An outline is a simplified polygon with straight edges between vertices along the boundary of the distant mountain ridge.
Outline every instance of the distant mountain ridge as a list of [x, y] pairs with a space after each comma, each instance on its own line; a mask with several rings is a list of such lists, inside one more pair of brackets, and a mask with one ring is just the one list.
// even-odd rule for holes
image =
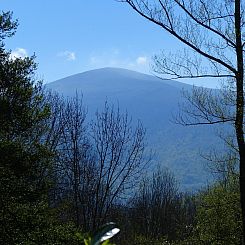
[[[58, 90], [59, 88], [63, 92], [63, 86], [69, 90], [67, 82], [73, 83], [71, 88], [70, 86], [70, 90], [74, 90], [74, 88], [79, 88], [81, 85], [81, 81], [84, 82], [82, 86], [86, 86], [88, 82], [91, 83], [91, 79], [93, 79], [93, 83], [97, 83], [95, 84], [99, 86], [98, 82], [101, 83], [105, 82], [106, 83], [113, 81], [118, 83], [118, 77], [120, 82], [124, 82], [123, 84], [127, 83], [128, 80], [134, 80], [134, 83], [138, 81], [142, 83], [142, 82], [153, 83], [151, 82], [168, 85], [172, 87], [183, 88], [183, 87], [187, 88], [191, 88], [193, 86], [183, 83], [172, 80], [164, 80], [154, 76], [133, 71], [127, 69], [117, 68], [102, 68], [80, 73], [66, 77], [67, 78], [60, 79], [51, 83], [47, 84], [48, 87], [55, 85]], [[67, 95], [67, 90], [66, 93]]]
[[148, 141], [150, 145], [156, 153], [159, 162], [172, 170], [180, 181], [181, 186], [188, 189], [197, 188], [206, 183], [208, 174], [203, 169], [204, 160], [199, 155], [201, 149], [204, 151], [211, 147], [218, 144], [218, 140], [215, 136], [211, 127], [185, 127], [171, 123], [172, 115], [178, 112], [178, 104], [184, 103], [181, 94], [181, 89], [191, 89], [193, 86], [170, 80], [163, 80], [156, 77], [129, 70], [118, 68], [103, 68], [85, 72], [67, 77], [45, 85], [46, 87], [66, 96], [73, 96], [77, 92], [82, 92], [85, 106], [88, 106], [89, 116], [92, 116], [98, 108], [102, 107], [106, 99], [110, 103], [119, 104], [121, 111], [127, 110], [130, 116], [135, 120], [140, 119], [147, 130]]

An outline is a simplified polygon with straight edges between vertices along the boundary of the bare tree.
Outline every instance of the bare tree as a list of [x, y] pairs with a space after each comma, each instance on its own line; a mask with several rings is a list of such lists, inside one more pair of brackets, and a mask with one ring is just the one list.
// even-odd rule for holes
[[[158, 169], [152, 173], [153, 174], [142, 179], [140, 187], [133, 200], [131, 210], [131, 221], [133, 224], [134, 230], [146, 237], [157, 239], [166, 236], [170, 242], [170, 240], [184, 239], [184, 235], [187, 231], [186, 229], [192, 224], [195, 211], [191, 206], [190, 197], [188, 201], [187, 195], [182, 195], [178, 189], [177, 181], [173, 175], [169, 170], [158, 167]], [[180, 235], [183, 237], [178, 237]]]
[[106, 102], [103, 111], [96, 113], [96, 120], [92, 123], [91, 128], [92, 145], [94, 146], [98, 173], [98, 177], [95, 192], [96, 203], [93, 216], [96, 217], [93, 227], [94, 228], [105, 221], [107, 214], [114, 203], [119, 201], [126, 194], [130, 194], [133, 188], [136, 184], [142, 170], [144, 168], [148, 161], [145, 157], [145, 144], [144, 139], [145, 135], [145, 131], [139, 122], [134, 128], [131, 120], [127, 114], [121, 114], [119, 108], [115, 109]]
[[[53, 150], [55, 162], [52, 174], [54, 185], [49, 194], [50, 204], [56, 206], [65, 201], [69, 200], [73, 206], [71, 212], [71, 218], [75, 221], [77, 225], [81, 225], [81, 217], [85, 215], [80, 207], [81, 199], [80, 191], [84, 184], [87, 180], [84, 176], [88, 175], [88, 171], [94, 168], [87, 163], [91, 160], [90, 147], [88, 142], [85, 122], [86, 116], [86, 111], [82, 102], [82, 98], [77, 94], [72, 98], [68, 98], [66, 99], [56, 93], [46, 91], [46, 96], [45, 100], [50, 106], [50, 112], [51, 116], [45, 121], [48, 126], [48, 131], [44, 138], [45, 143]], [[91, 181], [95, 179], [94, 176], [90, 176]], [[83, 191], [84, 198], [86, 195], [85, 191]]]
[[[57, 146], [58, 156], [58, 162], [57, 169], [58, 173], [59, 185], [65, 189], [66, 193], [70, 194], [72, 199], [72, 203], [74, 206], [74, 218], [78, 227], [81, 223], [81, 215], [82, 211], [80, 207], [81, 203], [80, 197], [84, 194], [84, 197], [89, 190], [84, 191], [80, 189], [83, 188], [84, 184], [87, 180], [85, 177], [88, 173], [89, 169], [94, 166], [89, 166], [90, 154], [88, 154], [90, 147], [87, 136], [85, 121], [86, 117], [86, 112], [82, 103], [82, 98], [79, 98], [78, 93], [74, 98], [70, 98], [63, 102], [63, 106], [60, 112], [60, 122], [61, 126], [59, 128], [61, 129], [59, 142]], [[95, 176], [90, 176], [93, 181]]]
[[86, 123], [86, 112], [80, 98], [77, 94], [76, 97], [65, 100], [54, 98], [53, 102], [55, 102], [52, 109], [54, 113], [54, 118], [49, 123], [53, 126], [53, 131], [49, 133], [47, 143], [54, 144], [57, 154], [56, 169], [54, 174], [57, 184], [53, 191], [54, 203], [58, 204], [68, 200], [70, 207], [62, 216], [67, 219], [71, 219], [75, 221], [78, 226], [82, 226], [85, 231], [95, 230], [100, 225], [105, 222], [113, 209], [114, 205], [123, 202], [123, 198], [130, 194], [140, 175], [141, 170], [144, 168], [148, 161], [145, 157], [145, 131], [140, 123], [133, 126], [131, 120], [126, 113], [122, 114], [118, 107], [116, 110], [106, 102], [103, 111], [96, 113], [95, 119], [89, 124]]
[[[167, 56], [164, 54], [155, 57], [155, 72], [162, 74], [167, 74], [176, 79], [181, 78], [226, 78], [233, 82], [235, 93], [235, 103], [234, 124], [239, 157], [240, 189], [241, 202], [243, 222], [243, 235], [245, 241], [245, 154], [244, 131], [244, 91], [243, 87], [244, 75], [244, 70], [243, 57], [245, 36], [244, 33], [244, 1], [240, 0], [159, 0], [123, 0], [120, 2], [126, 2], [139, 14], [148, 20], [159, 26], [172, 35], [185, 45], [187, 49], [175, 55]], [[207, 111], [201, 111], [197, 124], [212, 124], [230, 121], [230, 118], [221, 120], [220, 113], [207, 118]]]
[[65, 102], [64, 98], [59, 95], [58, 93], [54, 93], [53, 91], [45, 91], [45, 100], [48, 105], [49, 103], [50, 109], [50, 116], [46, 121], [45, 123], [48, 127], [48, 131], [44, 139], [45, 143], [53, 150], [51, 151], [56, 151], [59, 146], [64, 128], [65, 127], [65, 123], [62, 119], [62, 113], [65, 107]]
[[[202, 157], [207, 160], [207, 164], [208, 168], [214, 176], [220, 180], [225, 181], [232, 175], [237, 177], [239, 168], [239, 151], [236, 140], [234, 124], [235, 122], [235, 91], [231, 84], [223, 84], [221, 89], [217, 90], [200, 87], [193, 87], [192, 91], [184, 90], [182, 94], [186, 100], [184, 104], [180, 105], [180, 113], [175, 117], [176, 122], [182, 125], [188, 125], [215, 124], [219, 124], [216, 128], [217, 137], [219, 137], [224, 144], [221, 148], [221, 152], [219, 152], [214, 148], [210, 149], [208, 154], [201, 153]], [[224, 122], [226, 123], [223, 125], [219, 125]]]

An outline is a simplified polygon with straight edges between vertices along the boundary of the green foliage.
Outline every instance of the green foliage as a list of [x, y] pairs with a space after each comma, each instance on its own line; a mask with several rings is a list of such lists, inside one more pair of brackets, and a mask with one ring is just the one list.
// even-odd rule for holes
[[205, 193], [201, 194], [200, 198], [200, 202], [199, 206], [197, 210], [197, 223], [195, 233], [201, 243], [208, 244], [219, 245], [228, 244], [233, 245], [237, 244], [241, 244], [242, 226], [241, 214], [240, 199], [238, 184], [238, 181], [230, 179], [230, 182], [225, 185], [219, 183], [214, 186]]
[[135, 244], [150, 245], [152, 244], [157, 245], [169, 245], [171, 244], [167, 241], [166, 237], [163, 236], [162, 238], [148, 238], [142, 235], [136, 235], [130, 242], [130, 244], [134, 244], [137, 245]]
[[[165, 244], [178, 245], [190, 245], [188, 244], [197, 245], [207, 244], [214, 245], [224, 245], [228, 244], [235, 245], [241, 244], [242, 236], [242, 226], [241, 213], [239, 189], [239, 184], [237, 176], [233, 175], [228, 177], [225, 182], [217, 182], [212, 186], [196, 195], [195, 200], [195, 204], [197, 211], [195, 217], [195, 222], [189, 223], [184, 231], [182, 226], [176, 227], [179, 235], [170, 241], [167, 237], [162, 236], [159, 234], [158, 238], [154, 237], [149, 238], [148, 233], [139, 235], [138, 231], [134, 236], [130, 237], [129, 244], [147, 244], [161, 245]], [[186, 220], [183, 224], [186, 224]]]
[[10, 12], [2, 12], [0, 15], [0, 40], [4, 40], [6, 37], [10, 37], [14, 35], [16, 29], [18, 24], [17, 21], [13, 21], [12, 18], [12, 13]]
[[34, 205], [22, 204], [17, 204], [17, 207], [12, 207], [15, 213], [15, 220], [13, 220], [13, 216], [8, 215], [8, 216], [4, 218], [8, 221], [2, 229], [1, 234], [5, 234], [5, 238], [2, 244], [23, 244], [27, 245], [42, 244], [54, 244], [58, 245], [65, 244], [81, 244], [81, 239], [75, 235], [78, 231], [73, 224], [63, 224], [57, 221], [58, 220], [55, 214], [55, 211], [51, 209], [44, 203], [39, 203]]
[[91, 239], [91, 237], [87, 238], [89, 239], [84, 239], [84, 241], [85, 245], [100, 245], [98, 244], [105, 245], [114, 245], [109, 242], [109, 238], [113, 237], [115, 235], [120, 231], [118, 230], [120, 229], [116, 228], [116, 224], [112, 222], [111, 222], [102, 226]]
[[[96, 244], [92, 242], [92, 238], [91, 237], [87, 239], [84, 239], [84, 244], [87, 245], [94, 245]], [[109, 240], [107, 240], [102, 243], [100, 244], [103, 245], [115, 245], [111, 243], [110, 244]]]
[[11, 59], [10, 54], [4, 48], [4, 39], [13, 35], [17, 26], [17, 22], [12, 20], [12, 14], [8, 12], [0, 14], [0, 126], [0, 224], [0, 244], [79, 244], [82, 242], [75, 236], [76, 230], [71, 224], [62, 224], [58, 221], [56, 213], [48, 206], [48, 195], [51, 182], [49, 174], [52, 169], [53, 159], [54, 154], [45, 143], [45, 135], [48, 129], [46, 124], [46, 120], [50, 115], [49, 105], [44, 100], [44, 96], [41, 83], [34, 78], [34, 72], [36, 68], [34, 57], [21, 59]]

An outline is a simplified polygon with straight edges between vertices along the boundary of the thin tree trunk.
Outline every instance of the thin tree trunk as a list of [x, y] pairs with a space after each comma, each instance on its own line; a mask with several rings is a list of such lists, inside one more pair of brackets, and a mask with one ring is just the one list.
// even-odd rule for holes
[[241, 204], [242, 214], [243, 232], [243, 241], [245, 241], [245, 147], [243, 143], [243, 148], [241, 148], [240, 157], [240, 192]]
[[236, 86], [237, 90], [236, 99], [236, 117], [235, 124], [237, 141], [239, 149], [240, 163], [240, 196], [242, 213], [243, 237], [243, 241], [245, 241], [245, 152], [244, 135], [243, 128], [244, 106], [244, 101], [243, 82], [244, 78], [243, 55], [243, 49], [241, 37], [241, 4], [240, 0], [235, 0], [235, 20], [236, 42], [237, 65], [236, 82]]

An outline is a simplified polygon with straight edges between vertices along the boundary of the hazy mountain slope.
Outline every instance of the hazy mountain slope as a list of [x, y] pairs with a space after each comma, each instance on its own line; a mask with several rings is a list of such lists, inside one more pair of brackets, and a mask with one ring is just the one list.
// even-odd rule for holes
[[113, 103], [119, 104], [122, 111], [126, 109], [133, 119], [140, 119], [147, 130], [148, 141], [150, 146], [156, 151], [159, 161], [172, 169], [180, 180], [181, 184], [186, 187], [198, 187], [206, 182], [207, 176], [203, 169], [203, 160], [199, 155], [200, 150], [204, 151], [218, 144], [218, 140], [210, 127], [185, 127], [171, 123], [172, 115], [178, 112], [178, 103], [182, 104], [181, 88], [191, 89], [191, 86], [174, 81], [165, 80], [161, 80], [155, 77], [123, 69], [115, 68], [103, 68], [82, 73], [67, 77], [48, 84], [47, 87], [56, 91], [66, 96], [71, 96], [78, 92], [82, 91], [85, 105], [88, 106], [89, 113], [89, 117], [93, 115], [97, 108], [101, 108], [106, 100]]

